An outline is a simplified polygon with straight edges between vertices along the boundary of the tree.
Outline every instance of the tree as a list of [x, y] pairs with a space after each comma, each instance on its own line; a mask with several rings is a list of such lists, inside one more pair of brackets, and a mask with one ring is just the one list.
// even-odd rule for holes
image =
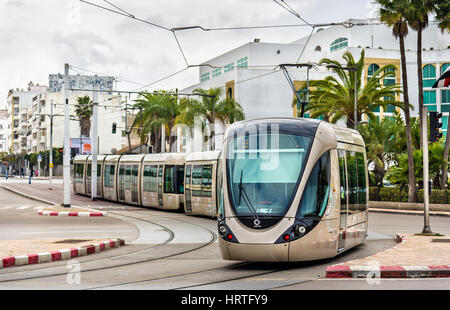
[[210, 126], [211, 130], [209, 139], [211, 140], [215, 135], [214, 129], [211, 125], [215, 124], [215, 119], [220, 120], [223, 124], [228, 124], [245, 119], [245, 116], [241, 105], [233, 99], [227, 98], [220, 100], [220, 98], [223, 92], [222, 88], [211, 88], [206, 90], [198, 88], [193, 90], [193, 93], [201, 94], [200, 99], [191, 99], [182, 101], [182, 111], [179, 119], [179, 123], [183, 123], [191, 127], [193, 126], [195, 117], [200, 117], [205, 121], [204, 126]]
[[[326, 120], [335, 123], [342, 119], [346, 119], [347, 127], [354, 128], [354, 105], [355, 83], [355, 73], [344, 69], [342, 65], [337, 61], [326, 58], [320, 60], [319, 65], [329, 65], [333, 66], [333, 71], [338, 75], [338, 79], [329, 75], [324, 80], [316, 80], [310, 81], [310, 102], [305, 109], [313, 118], [324, 116]], [[347, 67], [357, 68], [356, 74], [357, 112], [357, 122], [361, 120], [363, 114], [367, 114], [371, 121], [375, 121], [376, 117], [373, 110], [380, 106], [385, 107], [389, 104], [398, 107], [403, 108], [403, 103], [395, 100], [395, 96], [401, 92], [398, 84], [381, 87], [381, 81], [385, 78], [395, 74], [395, 66], [391, 65], [386, 65], [378, 69], [363, 87], [362, 76], [365, 54], [363, 49], [359, 60], [355, 62], [353, 55], [347, 51], [343, 55]], [[302, 87], [307, 86], [304, 83]]]
[[[132, 128], [137, 127], [137, 131], [141, 138], [142, 143], [146, 142], [149, 144], [156, 145], [158, 150], [158, 146], [160, 151], [160, 145], [161, 129], [164, 125], [166, 134], [165, 138], [165, 142], [169, 144], [170, 151], [176, 138], [170, 135], [177, 120], [181, 113], [181, 107], [177, 102], [177, 97], [175, 92], [160, 91], [158, 94], [146, 93], [140, 93], [139, 98], [135, 100], [134, 109], [138, 109], [139, 111], [132, 125]], [[148, 134], [151, 133], [150, 141], [148, 141]]]
[[379, 187], [383, 187], [383, 180], [386, 172], [386, 168], [393, 157], [391, 148], [394, 144], [394, 140], [397, 138], [396, 133], [399, 131], [400, 127], [395, 121], [385, 118], [380, 121], [371, 122], [368, 124], [359, 125], [358, 130], [361, 134], [365, 142], [368, 165], [373, 163], [374, 167], [375, 185]]
[[[430, 179], [434, 179], [434, 185], [437, 186], [439, 185], [440, 173], [440, 168], [443, 163], [443, 155], [444, 147], [442, 143], [437, 142], [430, 144], [429, 149], [429, 165]], [[398, 166], [392, 167], [387, 176], [388, 180], [393, 183], [401, 186], [399, 187], [405, 187], [408, 183], [408, 177], [409, 173], [408, 168], [408, 157], [406, 153], [402, 153], [399, 157]], [[418, 149], [413, 151], [414, 165], [415, 169], [414, 171], [415, 177], [418, 183], [421, 184], [423, 183], [423, 149]]]
[[[413, 30], [417, 31], [417, 63], [418, 85], [418, 94], [419, 112], [420, 128], [420, 132], [422, 132], [423, 124], [423, 100], [424, 102], [423, 93], [423, 84], [422, 61], [422, 33], [424, 29], [428, 26], [428, 15], [432, 9], [430, 1], [416, 0], [411, 0], [413, 5], [410, 7], [409, 12], [408, 21], [410, 26]], [[420, 141], [420, 145], [422, 148], [424, 141], [421, 135]]]
[[406, 129], [406, 136], [408, 160], [408, 202], [415, 202], [416, 200], [415, 190], [416, 182], [414, 172], [414, 163], [411, 130], [410, 113], [409, 106], [410, 108], [408, 92], [406, 60], [405, 51], [404, 40], [408, 32], [408, 26], [407, 22], [408, 12], [411, 8], [411, 4], [410, 0], [375, 0], [380, 6], [379, 14], [381, 22], [386, 22], [393, 29], [392, 32], [395, 37], [399, 39], [400, 50], [401, 58], [402, 80], [404, 104], [404, 109]]
[[81, 134], [79, 135], [81, 136], [83, 135], [89, 137], [90, 135], [90, 130], [91, 124], [90, 119], [93, 113], [93, 103], [89, 96], [85, 96], [81, 97], [77, 97], [77, 103], [75, 106], [75, 114], [79, 117], [80, 129]]

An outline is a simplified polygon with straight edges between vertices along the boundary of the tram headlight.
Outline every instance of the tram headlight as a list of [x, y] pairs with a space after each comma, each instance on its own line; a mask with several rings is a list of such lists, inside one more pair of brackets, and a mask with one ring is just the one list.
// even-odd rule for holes
[[218, 229], [220, 234], [220, 235], [224, 236], [227, 232], [227, 229], [225, 225], [219, 225]]
[[293, 228], [294, 232], [296, 235], [297, 236], [303, 235], [306, 231], [306, 227], [302, 225], [298, 224], [296, 224]]

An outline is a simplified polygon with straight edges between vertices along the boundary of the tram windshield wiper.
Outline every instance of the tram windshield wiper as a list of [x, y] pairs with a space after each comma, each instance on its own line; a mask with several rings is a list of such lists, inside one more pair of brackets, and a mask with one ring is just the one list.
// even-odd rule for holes
[[240, 182], [238, 186], [239, 188], [239, 196], [238, 200], [239, 206], [241, 203], [241, 198], [243, 198], [243, 199], [246, 204], [248, 208], [251, 212], [255, 219], [259, 219], [258, 215], [251, 202], [245, 190], [245, 188], [242, 184], [243, 174], [243, 168], [241, 171]]

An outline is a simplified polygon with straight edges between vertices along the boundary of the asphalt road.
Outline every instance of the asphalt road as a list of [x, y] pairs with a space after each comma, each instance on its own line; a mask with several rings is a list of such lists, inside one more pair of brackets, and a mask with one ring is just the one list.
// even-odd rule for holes
[[[126, 240], [127, 245], [121, 248], [79, 258], [74, 260], [7, 268], [0, 270], [0, 289], [34, 289], [38, 288], [53, 289], [135, 290], [146, 289], [213, 290], [247, 290], [274, 289], [293, 290], [342, 289], [373, 290], [382, 289], [423, 290], [450, 289], [450, 279], [413, 279], [368, 281], [364, 279], [325, 279], [325, 270], [327, 266], [370, 255], [391, 247], [395, 244], [391, 236], [398, 232], [420, 232], [423, 225], [423, 216], [371, 213], [369, 219], [369, 238], [365, 243], [332, 259], [305, 263], [277, 264], [225, 261], [221, 259], [217, 244], [216, 223], [214, 219], [187, 216], [183, 214], [149, 209], [110, 208], [107, 218], [93, 218], [44, 217], [36, 215], [35, 208], [43, 205], [16, 195], [0, 188], [0, 239], [52, 238], [56, 236], [72, 237], [120, 237]], [[433, 231], [450, 235], [450, 217], [431, 217], [431, 227]], [[76, 282], [71, 280], [73, 275], [71, 267], [78, 265]]]

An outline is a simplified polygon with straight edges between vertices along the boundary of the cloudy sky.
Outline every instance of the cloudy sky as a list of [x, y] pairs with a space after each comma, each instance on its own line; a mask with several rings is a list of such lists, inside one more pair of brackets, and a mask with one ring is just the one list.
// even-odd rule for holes
[[[64, 62], [76, 67], [118, 77], [122, 81], [117, 85], [120, 89], [131, 90], [158, 80], [172, 73], [184, 69], [186, 65], [172, 32], [97, 8], [76, 0], [0, 0], [0, 107], [6, 105], [7, 91], [12, 88], [26, 88], [28, 81], [48, 85], [48, 74], [64, 73]], [[141, 19], [169, 28], [197, 25], [209, 28], [239, 26], [302, 24], [301, 20], [286, 11], [272, 0], [108, 0], [113, 4]], [[264, 42], [288, 43], [310, 34], [310, 27], [294, 27], [260, 30], [239, 30], [206, 32], [196, 29], [176, 33], [189, 64], [198, 64], [257, 38]], [[364, 18], [374, 16], [376, 9], [370, 0], [284, 0], [310, 23], [340, 22], [350, 18]], [[153, 85], [152, 87], [169, 89], [182, 88], [198, 82], [198, 68], [191, 68], [169, 79]], [[87, 0], [99, 5], [118, 10], [103, 0]], [[79, 69], [70, 73], [92, 74]]]

